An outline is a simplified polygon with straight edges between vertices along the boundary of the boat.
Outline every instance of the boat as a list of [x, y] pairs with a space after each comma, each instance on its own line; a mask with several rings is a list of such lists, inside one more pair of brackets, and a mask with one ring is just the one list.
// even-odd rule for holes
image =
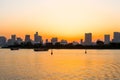
[[34, 48], [34, 51], [48, 51], [50, 49], [46, 48]]
[[19, 50], [19, 48], [13, 47], [11, 48], [9, 49], [11, 50]]

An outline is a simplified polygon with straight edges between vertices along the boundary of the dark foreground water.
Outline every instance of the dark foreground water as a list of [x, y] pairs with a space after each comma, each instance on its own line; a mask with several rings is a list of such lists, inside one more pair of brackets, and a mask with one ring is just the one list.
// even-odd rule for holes
[[27, 50], [21, 49], [17, 51], [11, 51], [8, 49], [0, 49], [0, 80], [120, 80], [120, 50], [88, 50], [86, 55], [84, 52], [84, 50], [54, 50], [53, 49], [54, 53], [53, 55], [50, 54], [50, 50], [46, 52], [35, 52], [32, 50]]

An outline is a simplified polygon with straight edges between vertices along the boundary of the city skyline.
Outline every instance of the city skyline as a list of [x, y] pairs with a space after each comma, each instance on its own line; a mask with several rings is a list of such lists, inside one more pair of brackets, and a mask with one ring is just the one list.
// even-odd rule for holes
[[[13, 43], [17, 40], [21, 42], [24, 42], [22, 41], [27, 42], [31, 42], [32, 41], [36, 43], [49, 43], [50, 42], [54, 44], [58, 42], [63, 42], [63, 44], [66, 43], [72, 43], [70, 42], [68, 40], [64, 39], [65, 38], [60, 39], [57, 37], [50, 37], [52, 38], [48, 39], [49, 38], [43, 39], [43, 36], [38, 34], [40, 33], [38, 32], [36, 32], [32, 35], [34, 35], [34, 37], [32, 40], [31, 35], [27, 34], [24, 35], [24, 38], [22, 38], [18, 36], [16, 35], [18, 34], [11, 34], [10, 38], [7, 39], [6, 36], [0, 36], [1, 40], [1, 42], [4, 38], [4, 43], [6, 38], [6, 42], [10, 42], [11, 43], [12, 42]], [[103, 35], [104, 39], [105, 40], [97, 39], [95, 42], [93, 39], [93, 34], [91, 33], [84, 33], [84, 38], [83, 39], [79, 39], [79, 41], [74, 40], [71, 42], [74, 43], [75, 42], [76, 43], [77, 42], [81, 44], [84, 43], [86, 45], [91, 45], [97, 41], [98, 40], [100, 40], [104, 42], [105, 44], [109, 44], [111, 42], [116, 42], [114, 43], [119, 42], [120, 42], [120, 32], [113, 32], [113, 38], [111, 39], [112, 36], [109, 34], [105, 34]]]
[[[120, 32], [113, 32], [113, 38], [111, 39], [110, 40], [111, 36], [110, 34], [104, 34], [104, 40], [97, 39], [96, 41], [93, 41], [93, 34], [91, 33], [85, 33], [84, 35], [84, 39], [79, 39], [79, 41], [74, 40], [71, 42], [70, 42], [65, 39], [60, 39], [57, 37], [51, 37], [51, 39], [45, 39], [44, 41], [43, 36], [39, 35], [39, 32], [36, 32], [32, 35], [34, 35], [34, 39], [31, 39], [31, 35], [27, 34], [24, 35], [24, 38], [19, 37], [15, 34], [12, 34], [10, 38], [8, 39], [4, 36], [0, 36], [0, 47], [4, 47], [17, 46], [25, 48], [33, 48], [34, 46], [38, 47], [36, 46], [42, 46], [40, 45], [48, 47], [57, 46], [56, 48], [62, 46], [64, 48], [70, 48], [70, 45], [74, 46], [72, 47], [76, 46], [76, 48], [86, 48], [84, 47], [77, 47], [77, 45], [80, 46], [86, 46], [87, 49], [87, 46], [91, 46], [88, 48], [93, 48], [93, 49], [97, 48], [101, 48], [98, 46], [103, 46], [101, 47], [110, 49], [114, 48], [118, 48], [117, 45], [118, 44], [120, 44]], [[108, 47], [106, 46], [109, 45]], [[114, 46], [111, 46], [112, 45]]]
[[120, 28], [120, 1], [118, 0], [72, 0], [63, 0], [59, 1], [53, 0], [28, 0], [1, 0], [0, 3], [0, 11], [1, 9], [0, 18], [1, 16], [0, 21], [0, 35], [5, 35], [8, 39], [11, 33], [12, 34], [16, 34], [20, 37], [24, 38], [24, 34], [30, 34], [33, 40], [34, 36], [32, 34], [37, 31], [42, 34], [39, 35], [45, 36], [42, 38], [47, 38], [49, 39], [54, 36], [59, 38], [60, 39], [64, 38], [65, 39], [69, 41], [77, 40], [77, 42], [80, 38], [84, 38], [84, 33], [88, 32], [92, 32], [93, 34], [93, 39], [95, 42], [98, 38], [103, 40], [104, 38], [103, 34], [110, 34], [112, 37], [114, 31], [119, 32]]

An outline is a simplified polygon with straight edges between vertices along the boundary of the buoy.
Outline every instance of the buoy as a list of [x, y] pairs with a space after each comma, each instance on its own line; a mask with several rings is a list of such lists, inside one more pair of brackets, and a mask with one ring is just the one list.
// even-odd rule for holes
[[53, 50], [51, 48], [51, 55], [53, 55]]
[[85, 50], [85, 54], [87, 54], [87, 50]]

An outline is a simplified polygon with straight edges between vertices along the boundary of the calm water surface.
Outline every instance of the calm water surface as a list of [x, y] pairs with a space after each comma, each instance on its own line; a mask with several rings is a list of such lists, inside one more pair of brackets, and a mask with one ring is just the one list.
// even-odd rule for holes
[[85, 54], [84, 51], [85, 50], [63, 50], [65, 49], [59, 50], [54, 50], [53, 49], [54, 53], [53, 55], [50, 54], [50, 50], [46, 52], [34, 52], [33, 50], [25, 49], [27, 50], [21, 49], [17, 51], [11, 51], [8, 49], [0, 49], [0, 80], [120, 80], [120, 50], [90, 50], [86, 51], [89, 53]]

